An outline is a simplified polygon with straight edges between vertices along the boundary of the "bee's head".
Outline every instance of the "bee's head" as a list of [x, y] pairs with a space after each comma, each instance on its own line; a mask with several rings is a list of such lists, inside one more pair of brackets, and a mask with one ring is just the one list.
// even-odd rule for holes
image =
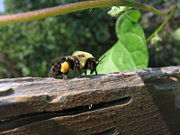
[[90, 69], [91, 70], [90, 74], [91, 74], [95, 71], [96, 73], [96, 68], [98, 64], [98, 60], [95, 58], [89, 58], [88, 60], [87, 58], [85, 65], [85, 69]]
[[94, 72], [97, 74], [96, 68], [99, 63], [100, 65], [105, 56], [104, 56], [99, 60], [96, 58], [95, 57], [87, 59], [85, 66], [86, 69], [90, 69], [91, 70], [90, 74], [92, 74]]

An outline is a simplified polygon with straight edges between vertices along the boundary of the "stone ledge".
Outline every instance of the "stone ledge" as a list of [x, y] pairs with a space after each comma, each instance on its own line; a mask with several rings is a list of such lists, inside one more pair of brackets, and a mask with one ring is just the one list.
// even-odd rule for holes
[[0, 135], [21, 134], [32, 134], [63, 135], [99, 135], [103, 135], [107, 134], [111, 135], [120, 134], [134, 135], [147, 134], [170, 134], [174, 135], [180, 133], [179, 124], [180, 126], [180, 66], [171, 66], [173, 67], [151, 68], [141, 70], [122, 72], [117, 72], [106, 74], [101, 74], [94, 76], [84, 76], [80, 78], [75, 78], [67, 80], [48, 78], [31, 77], [7, 79], [0, 79]]

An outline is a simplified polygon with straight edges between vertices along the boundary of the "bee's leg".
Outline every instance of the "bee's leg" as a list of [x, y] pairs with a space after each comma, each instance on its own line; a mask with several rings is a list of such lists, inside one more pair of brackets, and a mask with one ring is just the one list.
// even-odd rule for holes
[[53, 78], [58, 79], [59, 79], [57, 75], [56, 77]]
[[87, 75], [87, 71], [86, 70], [84, 71], [85, 75]]
[[96, 75], [97, 75], [97, 70], [96, 69], [94, 70]]
[[68, 79], [67, 74], [63, 73], [63, 78], [64, 80]]
[[96, 76], [97, 74], [97, 70], [95, 69], [93, 70], [91, 70], [90, 74], [93, 74], [94, 71]]
[[79, 77], [81, 77], [81, 69], [78, 69]]
[[93, 74], [94, 70], [91, 70], [90, 74]]

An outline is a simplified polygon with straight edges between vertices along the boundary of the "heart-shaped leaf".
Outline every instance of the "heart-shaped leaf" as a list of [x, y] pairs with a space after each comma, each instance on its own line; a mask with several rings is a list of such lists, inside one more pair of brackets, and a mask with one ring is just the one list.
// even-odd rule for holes
[[121, 71], [130, 70], [142, 69], [147, 67], [148, 63], [148, 54], [146, 42], [143, 30], [139, 24], [138, 21], [139, 20], [141, 15], [139, 11], [132, 11], [132, 10], [126, 12], [119, 17], [116, 23], [116, 31], [118, 39], [119, 39], [116, 44], [103, 55], [100, 59], [105, 56], [105, 57], [102, 61], [102, 63], [98, 65], [97, 69], [98, 73], [105, 73]]

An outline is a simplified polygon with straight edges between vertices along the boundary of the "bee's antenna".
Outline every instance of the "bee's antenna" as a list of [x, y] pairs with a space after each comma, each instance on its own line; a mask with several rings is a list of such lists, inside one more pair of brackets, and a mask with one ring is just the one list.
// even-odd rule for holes
[[98, 64], [101, 64], [102, 60], [107, 56], [105, 54], [99, 61], [98, 59]]

